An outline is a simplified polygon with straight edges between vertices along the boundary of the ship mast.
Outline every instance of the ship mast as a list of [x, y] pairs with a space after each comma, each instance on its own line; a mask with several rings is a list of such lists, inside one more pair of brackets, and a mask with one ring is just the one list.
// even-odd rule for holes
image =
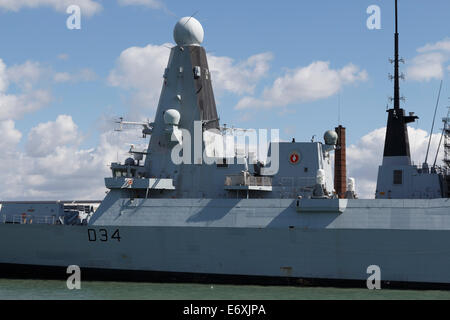
[[400, 109], [400, 90], [399, 81], [400, 77], [399, 70], [399, 43], [398, 22], [397, 0], [395, 0], [395, 46], [394, 67], [394, 109]]
[[392, 77], [394, 81], [394, 95], [393, 100], [394, 104], [393, 108], [387, 110], [388, 116], [383, 158], [383, 164], [392, 165], [411, 165], [410, 155], [410, 151], [407, 128], [407, 123], [414, 122], [418, 117], [411, 113], [406, 117], [405, 112], [400, 106], [400, 78], [403, 78], [399, 71], [399, 63], [403, 61], [399, 57], [399, 44], [398, 19], [397, 0], [395, 0], [395, 48], [394, 59], [390, 61], [394, 63], [394, 76]]

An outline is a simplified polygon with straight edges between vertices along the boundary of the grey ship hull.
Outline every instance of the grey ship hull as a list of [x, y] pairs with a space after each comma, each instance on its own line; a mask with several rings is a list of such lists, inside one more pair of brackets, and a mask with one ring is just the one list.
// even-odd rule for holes
[[[222, 280], [231, 282], [284, 283], [295, 284], [297, 279], [325, 280], [339, 282], [346, 280], [364, 286], [368, 277], [367, 266], [378, 265], [381, 269], [381, 281], [410, 284], [450, 285], [450, 204], [447, 199], [421, 200], [349, 200], [343, 213], [329, 212], [297, 212], [295, 199], [135, 199], [132, 204], [128, 199], [111, 200], [107, 197], [98, 210], [101, 214], [87, 226], [0, 224], [0, 262], [4, 271], [29, 266], [28, 272], [41, 271], [48, 267], [65, 268], [69, 265], [78, 265], [89, 274], [94, 275], [91, 271], [107, 271], [103, 276], [115, 271], [117, 275], [143, 276], [147, 274], [166, 276], [175, 280], [208, 281]], [[94, 277], [103, 278], [101, 272]]]

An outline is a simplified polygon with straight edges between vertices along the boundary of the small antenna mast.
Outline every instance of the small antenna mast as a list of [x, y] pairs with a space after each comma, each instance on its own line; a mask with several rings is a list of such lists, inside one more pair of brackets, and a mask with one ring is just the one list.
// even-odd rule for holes
[[338, 125], [341, 125], [341, 94], [339, 90], [338, 99]]
[[429, 141], [428, 144], [425, 161], [424, 163], [427, 163], [427, 161], [430, 145], [431, 143], [434, 126], [436, 114], [439, 102], [442, 86], [443, 80], [441, 80], [440, 85], [439, 91], [435, 108], [434, 115], [433, 119], [432, 124]]
[[441, 135], [440, 139], [436, 153], [433, 165], [433, 168], [435, 168], [440, 148], [445, 131], [447, 129], [448, 121], [448, 120], [450, 116], [450, 105], [448, 108], [447, 117], [445, 119], [444, 124]]
[[399, 77], [400, 79], [399, 70], [399, 42], [398, 23], [398, 19], [397, 0], [395, 0], [395, 46], [394, 67], [394, 99], [393, 97], [394, 103], [394, 109], [399, 109], [400, 107], [400, 94]]
[[185, 23], [184, 25], [186, 25], [193, 16], [194, 18], [194, 14], [195, 16], [199, 11], [198, 9], [197, 11], [193, 13]]

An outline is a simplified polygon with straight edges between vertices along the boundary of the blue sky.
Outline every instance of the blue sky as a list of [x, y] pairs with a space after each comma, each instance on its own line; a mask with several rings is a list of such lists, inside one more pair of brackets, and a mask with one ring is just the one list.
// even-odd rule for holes
[[[252, 73], [254, 66], [248, 65], [251, 56], [266, 54], [257, 63], [265, 70], [256, 76], [249, 75], [241, 81], [250, 81], [249, 86], [241, 91], [229, 87], [225, 80], [213, 76], [221, 122], [238, 127], [263, 128], [279, 128], [282, 139], [309, 140], [313, 134], [321, 137], [325, 131], [337, 125], [339, 100], [342, 123], [346, 126], [348, 143], [357, 146], [360, 138], [386, 125], [386, 104], [393, 91], [387, 74], [393, 72], [388, 60], [393, 54], [393, 0], [376, 0], [258, 1], [248, 1], [96, 0], [50, 1], [32, 0], [33, 8], [21, 4], [25, 1], [17, 0], [14, 9], [8, 1], [0, 0], [0, 57], [7, 68], [24, 65], [28, 60], [40, 69], [39, 77], [33, 80], [32, 89], [48, 92], [49, 98], [34, 110], [3, 118], [14, 120], [14, 127], [22, 136], [14, 151], [25, 150], [29, 133], [40, 124], [55, 121], [59, 115], [69, 115], [76, 126], [76, 150], [86, 150], [99, 147], [106, 122], [123, 115], [135, 121], [153, 117], [156, 106], [154, 95], [160, 91], [162, 73], [147, 75], [141, 79], [153, 78], [148, 86], [138, 84], [116, 83], [110, 79], [113, 72], [122, 74], [121, 80], [129, 80], [121, 54], [131, 47], [144, 48], [148, 45], [157, 46], [174, 42], [172, 36], [173, 27], [179, 18], [193, 14], [203, 25], [205, 32], [204, 46], [209, 54], [217, 58], [216, 68], [229, 67], [228, 74], [231, 79], [242, 67]], [[417, 112], [421, 119], [413, 127], [429, 131], [440, 80], [444, 80], [438, 117], [444, 115], [449, 96], [450, 26], [448, 15], [450, 4], [449, 0], [400, 0], [400, 54], [407, 60], [401, 71], [413, 70], [401, 84], [401, 93], [406, 97], [405, 110]], [[285, 80], [318, 61], [329, 63], [325, 71], [338, 71], [350, 65], [354, 66], [351, 80], [341, 78], [337, 89], [306, 99], [302, 95], [288, 99], [283, 103], [276, 99], [266, 107], [251, 106], [245, 109], [236, 109], [237, 104], [246, 96], [259, 101], [268, 100], [263, 90], [270, 91], [277, 79]], [[65, 23], [68, 16], [63, 8], [66, 3], [80, 4], [82, 8], [82, 30], [68, 30]], [[370, 30], [366, 27], [367, 7], [375, 4], [381, 8], [381, 30]], [[7, 94], [20, 95], [23, 91], [25, 80], [15, 81], [10, 79]], [[135, 101], [137, 93], [145, 96], [145, 90], [153, 91], [153, 97], [141, 105]], [[86, 3], [98, 5], [83, 12]], [[168, 48], [162, 58], [167, 60], [169, 53]], [[435, 68], [441, 66], [441, 73]], [[427, 57], [431, 53], [438, 55]]]

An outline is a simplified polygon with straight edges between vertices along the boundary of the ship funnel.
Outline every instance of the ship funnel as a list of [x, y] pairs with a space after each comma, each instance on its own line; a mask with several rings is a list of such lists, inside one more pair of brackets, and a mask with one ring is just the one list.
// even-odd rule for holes
[[346, 191], [346, 144], [345, 127], [341, 125], [335, 128], [336, 133], [338, 137], [337, 145], [335, 153], [334, 179], [334, 184], [335, 190], [339, 198], [344, 198]]

